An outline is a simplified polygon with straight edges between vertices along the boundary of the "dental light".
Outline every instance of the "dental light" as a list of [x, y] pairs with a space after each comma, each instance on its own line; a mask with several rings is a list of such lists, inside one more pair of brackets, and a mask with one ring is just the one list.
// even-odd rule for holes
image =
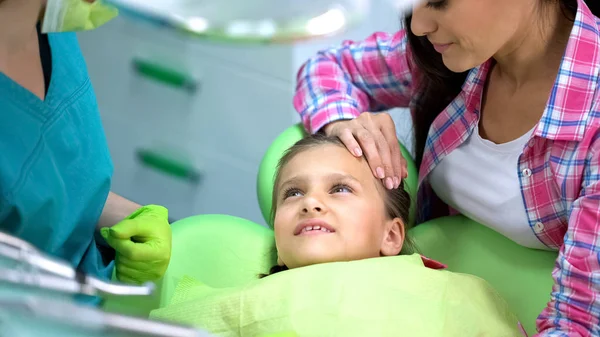
[[[208, 39], [231, 42], [270, 43], [288, 43], [341, 33], [348, 28], [360, 23], [368, 14], [371, 4], [371, 0], [104, 0], [119, 9], [122, 15], [130, 15], [157, 25], [183, 32], [192, 36]], [[409, 10], [417, 0], [386, 0], [394, 3], [400, 12]]]

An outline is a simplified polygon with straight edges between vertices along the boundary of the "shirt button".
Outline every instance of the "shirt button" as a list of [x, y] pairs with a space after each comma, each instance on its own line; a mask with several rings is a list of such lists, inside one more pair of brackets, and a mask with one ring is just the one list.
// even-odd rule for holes
[[540, 222], [537, 222], [534, 226], [534, 231], [537, 233], [541, 233], [544, 229], [544, 224]]
[[533, 138], [529, 140], [528, 145], [530, 147], [534, 147], [535, 143], [535, 141]]
[[530, 177], [532, 173], [532, 171], [528, 168], [527, 168], [523, 170], [522, 171], [523, 176], [528, 177]]

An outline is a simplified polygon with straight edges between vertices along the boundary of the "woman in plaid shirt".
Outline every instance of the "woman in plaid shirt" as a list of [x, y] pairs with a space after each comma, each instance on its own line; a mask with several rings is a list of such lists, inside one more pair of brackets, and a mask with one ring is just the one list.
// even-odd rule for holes
[[308, 61], [300, 70], [294, 103], [308, 131], [338, 136], [353, 154], [367, 158], [374, 174], [390, 188], [397, 188], [407, 172], [399, 151], [393, 120], [382, 111], [396, 107], [410, 107], [415, 125], [416, 161], [420, 164], [419, 185], [419, 222], [460, 211], [520, 244], [535, 249], [558, 250], [558, 256], [553, 274], [555, 282], [549, 303], [537, 320], [538, 336], [600, 336], [600, 18], [600, 0], [433, 0], [415, 7], [405, 23], [405, 29], [393, 34], [377, 33], [360, 42], [346, 41], [341, 47], [324, 51]]

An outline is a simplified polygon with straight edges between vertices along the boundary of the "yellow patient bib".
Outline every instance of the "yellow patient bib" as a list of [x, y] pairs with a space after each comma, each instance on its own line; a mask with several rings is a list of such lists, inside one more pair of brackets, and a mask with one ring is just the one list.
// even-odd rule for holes
[[169, 306], [151, 312], [151, 318], [165, 319], [193, 325], [207, 330], [219, 336], [275, 336], [324, 337], [329, 336], [352, 337], [396, 337], [405, 336], [416, 337], [455, 336], [459, 337], [480, 336], [524, 336], [517, 318], [512, 314], [504, 300], [482, 279], [472, 276], [427, 268], [418, 254], [407, 256], [384, 257], [358, 261], [321, 264], [286, 271], [251, 282], [244, 287], [215, 289], [189, 278], [183, 279], [179, 284]]

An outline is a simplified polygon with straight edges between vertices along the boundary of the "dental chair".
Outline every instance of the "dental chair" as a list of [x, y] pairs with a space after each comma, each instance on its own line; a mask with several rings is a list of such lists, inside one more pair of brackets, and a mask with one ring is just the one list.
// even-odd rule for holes
[[[462, 216], [452, 216], [434, 220], [417, 226], [410, 230], [408, 235], [412, 235], [421, 254], [447, 264], [451, 271], [475, 275], [489, 281], [507, 301], [531, 336], [535, 332], [535, 320], [548, 301], [553, 283], [551, 273], [557, 254], [553, 252], [528, 249], [518, 245], [492, 230]], [[167, 304], [178, 281], [184, 276], [191, 276], [212, 287], [224, 287], [241, 285], [268, 271], [276, 261], [273, 233], [271, 229], [241, 218], [224, 215], [199, 215], [172, 223], [173, 234], [172, 259], [165, 276], [159, 285], [159, 295], [144, 301], [138, 299], [109, 301], [104, 308], [108, 311], [123, 312], [143, 316], [153, 309]], [[296, 125], [281, 133], [267, 151], [261, 164], [257, 181], [257, 189], [260, 208], [268, 223], [274, 175], [277, 162], [284, 151], [305, 135], [301, 125]], [[408, 162], [409, 176], [406, 186], [414, 202], [417, 188], [417, 170], [406, 150], [402, 146], [402, 152]], [[411, 222], [414, 217], [414, 203], [411, 209]]]

